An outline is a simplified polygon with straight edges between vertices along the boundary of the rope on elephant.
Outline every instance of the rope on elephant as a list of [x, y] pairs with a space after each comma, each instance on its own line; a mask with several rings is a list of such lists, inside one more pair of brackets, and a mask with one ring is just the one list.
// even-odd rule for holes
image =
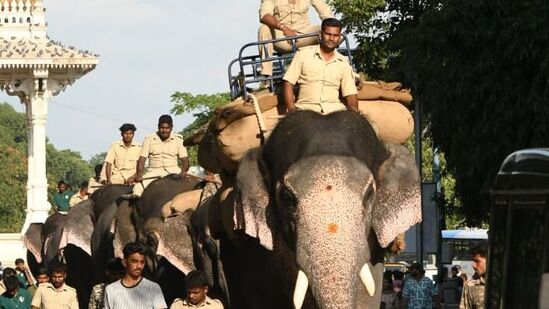
[[263, 119], [263, 116], [257, 99], [255, 95], [251, 94], [248, 94], [247, 101], [251, 101], [253, 104], [260, 131], [261, 138], [261, 145], [263, 145], [265, 141], [265, 134], [267, 131], [267, 129]]

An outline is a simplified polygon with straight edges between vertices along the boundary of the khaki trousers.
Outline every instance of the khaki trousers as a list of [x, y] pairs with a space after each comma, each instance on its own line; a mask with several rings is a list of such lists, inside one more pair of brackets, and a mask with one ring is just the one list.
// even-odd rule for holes
[[[273, 53], [273, 49], [280, 53], [290, 53], [292, 50], [292, 45], [287, 41], [285, 40], [274, 43], [274, 48], [272, 43], [259, 46], [259, 54], [261, 59], [272, 57]], [[263, 24], [261, 24], [258, 31], [258, 41], [263, 41], [282, 38], [285, 37], [282, 31], [277, 29], [273, 29]], [[318, 37], [314, 36], [315, 37], [309, 37], [297, 40], [296, 45], [298, 47], [310, 46], [311, 45], [318, 44]], [[272, 61], [265, 62], [262, 62], [260, 66], [262, 75], [270, 76], [272, 75], [273, 67]], [[297, 33], [298, 35], [310, 33], [320, 33], [320, 25], [310, 25]]]
[[173, 173], [179, 174], [181, 171], [179, 167], [173, 167], [169, 168], [148, 168], [143, 176], [144, 180], [135, 184], [133, 187], [133, 194], [139, 196], [143, 193], [144, 189], [152, 182], [158, 179]]
[[295, 106], [300, 109], [303, 110], [309, 110], [317, 112], [325, 115], [333, 112], [345, 110], [346, 106], [342, 103], [296, 103]]
[[114, 184], [124, 184], [126, 180], [121, 174], [112, 174], [111, 177], [111, 183]]

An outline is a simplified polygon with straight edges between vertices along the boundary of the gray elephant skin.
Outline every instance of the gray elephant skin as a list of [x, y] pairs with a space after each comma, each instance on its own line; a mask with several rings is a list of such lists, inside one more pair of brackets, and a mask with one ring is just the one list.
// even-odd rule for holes
[[246, 154], [240, 162], [236, 179], [235, 228], [243, 236], [239, 242], [229, 241], [227, 237], [221, 237], [221, 255], [229, 286], [232, 308], [340, 308], [348, 309], [379, 308], [382, 284], [383, 260], [386, 249], [396, 237], [421, 220], [419, 173], [412, 156], [405, 147], [380, 141], [371, 125], [361, 114], [349, 111], [337, 112], [324, 116], [310, 111], [299, 111], [287, 115], [274, 130], [265, 145]]

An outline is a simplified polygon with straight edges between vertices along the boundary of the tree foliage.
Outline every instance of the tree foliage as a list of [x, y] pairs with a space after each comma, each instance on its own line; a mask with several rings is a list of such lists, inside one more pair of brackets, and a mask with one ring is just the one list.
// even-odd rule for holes
[[[465, 1], [450, 0], [438, 1], [414, 1], [388, 0], [385, 6], [371, 19], [363, 22], [373, 24], [377, 18], [389, 26], [381, 27], [378, 35], [370, 29], [357, 29], [361, 50], [380, 50], [381, 61], [367, 53], [358, 53], [355, 58], [361, 68], [371, 68], [375, 77], [401, 81], [411, 87], [415, 97], [422, 106], [429, 123], [428, 134], [432, 136], [434, 146], [446, 155], [446, 172], [455, 175], [455, 192], [462, 205], [460, 209], [466, 216], [468, 225], [478, 226], [487, 220], [489, 209], [489, 189], [504, 158], [512, 152], [522, 148], [546, 146], [549, 127], [548, 80], [548, 49], [549, 3], [541, 1], [497, 1], [493, 0]], [[340, 3], [336, 8], [345, 16], [344, 20], [360, 23], [362, 13], [357, 13], [365, 4], [349, 0], [334, 1]], [[447, 201], [447, 207], [455, 206], [454, 201]], [[345, 8], [344, 3], [354, 5], [353, 9]]]
[[[27, 167], [27, 148], [28, 144], [25, 115], [14, 110], [12, 106], [3, 102], [0, 106], [0, 167], [0, 222], [0, 232], [16, 232], [20, 231], [24, 222], [26, 211], [26, 185], [28, 172]], [[89, 163], [82, 159], [79, 153], [69, 150], [57, 150], [52, 144], [46, 143], [46, 160], [47, 178], [50, 198], [56, 190], [58, 180], [64, 180], [70, 184], [76, 189], [82, 181], [89, 179], [93, 174]]]
[[97, 165], [102, 165], [104, 162], [107, 154], [106, 152], [102, 152], [97, 154], [96, 154], [90, 158], [89, 163], [89, 164], [93, 171], [95, 167]]
[[[192, 134], [198, 129], [208, 123], [214, 114], [216, 108], [230, 102], [230, 93], [202, 94], [195, 95], [185, 92], [175, 92], [171, 97], [171, 102], [175, 103], [171, 110], [176, 116], [184, 113], [191, 113], [195, 118], [191, 124], [184, 128], [181, 133], [185, 138]], [[188, 147], [188, 152], [189, 160], [191, 165], [197, 165], [197, 147]]]
[[194, 95], [186, 92], [175, 92], [171, 97], [171, 102], [175, 104], [171, 110], [176, 116], [184, 113], [191, 113], [195, 119], [192, 123], [183, 130], [184, 136], [199, 128], [208, 122], [214, 114], [215, 108], [225, 104], [231, 101], [229, 93], [201, 94]]

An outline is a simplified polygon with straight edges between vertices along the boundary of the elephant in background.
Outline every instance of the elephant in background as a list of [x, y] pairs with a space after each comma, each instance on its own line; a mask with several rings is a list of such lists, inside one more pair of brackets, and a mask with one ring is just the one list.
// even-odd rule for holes
[[410, 153], [403, 146], [380, 141], [370, 123], [359, 113], [347, 111], [333, 113], [326, 116], [307, 111], [299, 111], [287, 115], [274, 130], [265, 145], [246, 154], [240, 162], [235, 184], [236, 196], [234, 212], [235, 228], [243, 234], [239, 243], [221, 237], [221, 253], [233, 306], [241, 308], [379, 308], [382, 284], [383, 258], [391, 242], [413, 225], [421, 221], [420, 182], [418, 170]]

